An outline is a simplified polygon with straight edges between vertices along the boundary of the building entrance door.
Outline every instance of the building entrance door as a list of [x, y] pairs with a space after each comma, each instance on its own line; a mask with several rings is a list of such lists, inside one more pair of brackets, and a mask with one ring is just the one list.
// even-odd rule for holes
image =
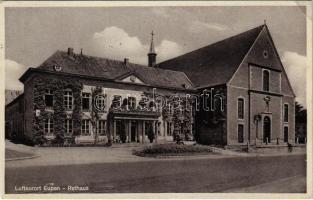
[[119, 142], [125, 143], [126, 141], [126, 133], [125, 124], [124, 120], [117, 120], [116, 129], [118, 130], [116, 130]]
[[271, 121], [270, 117], [266, 116], [265, 115], [263, 122], [263, 141], [264, 143], [269, 142], [271, 142]]

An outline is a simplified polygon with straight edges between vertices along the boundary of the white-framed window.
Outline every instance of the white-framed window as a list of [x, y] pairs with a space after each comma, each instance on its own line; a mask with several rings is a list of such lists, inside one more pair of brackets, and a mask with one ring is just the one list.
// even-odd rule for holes
[[54, 103], [54, 99], [53, 90], [49, 89], [46, 89], [45, 92], [44, 98], [45, 102], [45, 106], [49, 108], [52, 108]]
[[243, 143], [244, 141], [244, 125], [242, 124], [238, 124], [237, 132], [238, 134], [238, 143]]
[[263, 70], [262, 73], [262, 79], [263, 91], [269, 91], [270, 79], [270, 71], [268, 70]]
[[98, 135], [99, 135], [101, 136], [106, 135], [106, 121], [104, 120], [98, 120], [97, 123], [97, 131]]
[[237, 115], [238, 119], [244, 119], [244, 99], [242, 98], [238, 98], [237, 103]]
[[86, 119], [84, 119], [83, 121], [82, 119], [81, 128], [81, 134], [84, 136], [89, 136], [91, 134], [90, 129], [90, 120]]
[[65, 119], [64, 125], [65, 129], [66, 136], [67, 135], [71, 135], [73, 131], [73, 120], [71, 119]]
[[64, 107], [65, 109], [69, 109], [69, 110], [73, 109], [73, 95], [72, 91], [67, 90], [65, 91], [64, 92]]
[[128, 102], [127, 100], [128, 104], [128, 109], [135, 109], [136, 105], [136, 98], [134, 97], [128, 97]]
[[82, 110], [90, 110], [90, 106], [91, 100], [90, 102], [91, 96], [91, 94], [89, 93], [84, 93], [86, 92], [82, 93]]
[[45, 135], [53, 135], [54, 131], [54, 122], [52, 118], [48, 118], [46, 119], [45, 120], [45, 125], [44, 129]]
[[284, 105], [284, 113], [283, 111], [284, 115], [284, 122], [288, 122], [289, 120], [289, 116], [288, 118], [289, 114], [289, 105], [290, 104], [286, 103]]
[[167, 136], [172, 136], [172, 123], [170, 122], [166, 122], [167, 124]]

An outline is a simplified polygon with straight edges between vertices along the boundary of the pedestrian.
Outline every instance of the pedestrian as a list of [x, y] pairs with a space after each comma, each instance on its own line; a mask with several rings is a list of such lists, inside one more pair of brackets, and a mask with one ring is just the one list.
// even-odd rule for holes
[[288, 147], [288, 152], [292, 152], [292, 146], [289, 142], [287, 143]]

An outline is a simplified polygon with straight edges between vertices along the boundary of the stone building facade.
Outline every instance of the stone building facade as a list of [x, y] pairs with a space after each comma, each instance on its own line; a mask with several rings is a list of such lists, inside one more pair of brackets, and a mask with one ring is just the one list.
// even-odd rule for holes
[[[69, 48], [67, 52], [58, 51], [36, 68], [29, 68], [20, 79], [24, 86], [24, 94], [19, 98], [25, 105], [22, 112], [23, 135], [39, 143], [50, 141], [66, 143], [90, 143], [161, 142], [177, 140], [195, 140], [200, 143], [207, 144], [232, 145], [255, 144], [259, 145], [268, 144], [283, 144], [295, 142], [295, 120], [294, 101], [295, 97], [266, 24], [175, 58], [157, 64], [153, 38], [148, 56], [148, 66], [133, 64], [126, 58], [123, 62], [73, 53], [73, 49]], [[6, 107], [6, 114], [11, 117], [15, 110], [10, 109], [14, 103]], [[8, 116], [7, 123], [12, 120]], [[13, 131], [8, 127], [7, 131]]]

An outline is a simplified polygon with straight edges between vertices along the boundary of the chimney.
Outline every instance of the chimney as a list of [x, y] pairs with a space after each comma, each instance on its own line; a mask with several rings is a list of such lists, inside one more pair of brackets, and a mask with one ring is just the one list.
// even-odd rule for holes
[[69, 56], [73, 56], [74, 55], [74, 51], [73, 48], [68, 48], [68, 54]]
[[129, 61], [129, 58], [124, 58], [124, 64], [127, 65], [128, 65]]

